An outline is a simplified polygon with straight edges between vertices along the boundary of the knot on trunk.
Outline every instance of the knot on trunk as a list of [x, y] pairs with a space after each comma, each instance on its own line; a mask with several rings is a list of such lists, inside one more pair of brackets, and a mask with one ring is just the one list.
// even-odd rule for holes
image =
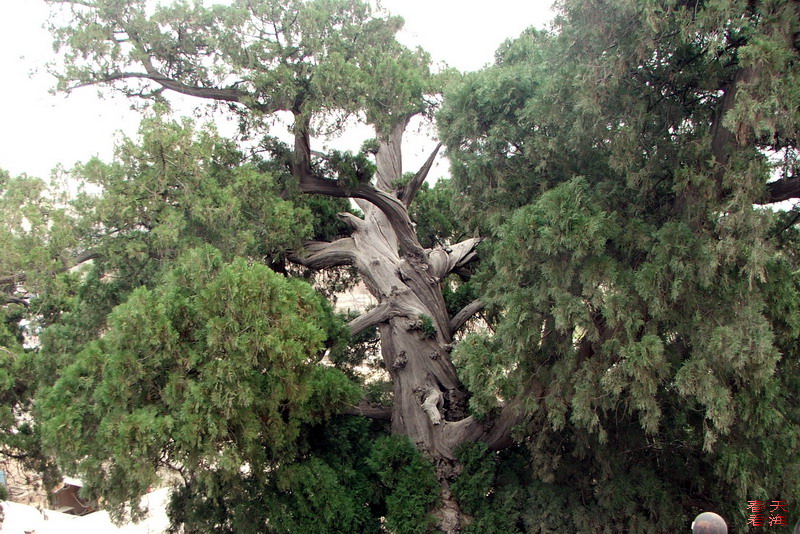
[[417, 316], [417, 318], [409, 322], [407, 328], [408, 331], [419, 331], [423, 339], [435, 339], [438, 333], [433, 318], [423, 313], [422, 313]]
[[406, 354], [406, 352], [401, 350], [392, 365], [392, 369], [399, 370], [406, 366], [408, 360]]

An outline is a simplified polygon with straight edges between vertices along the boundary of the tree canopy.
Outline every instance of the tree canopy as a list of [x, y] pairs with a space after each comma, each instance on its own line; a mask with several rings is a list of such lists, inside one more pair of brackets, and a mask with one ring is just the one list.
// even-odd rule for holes
[[557, 34], [530, 31], [499, 49], [495, 65], [471, 75], [447, 93], [439, 123], [453, 163], [455, 188], [462, 192], [463, 213], [488, 239], [482, 288], [499, 315], [496, 336], [468, 338], [456, 352], [464, 367], [477, 409], [486, 413], [534, 377], [544, 388], [524, 432], [532, 470], [549, 489], [535, 496], [534, 515], [544, 531], [597, 531], [599, 522], [626, 531], [681, 530], [674, 506], [714, 509], [733, 521], [743, 521], [748, 499], [795, 499], [799, 494], [797, 474], [797, 277], [795, 209], [775, 212], [761, 205], [793, 196], [797, 173], [797, 107], [798, 10], [793, 2], [662, 2], [650, 3], [564, 2]]
[[[147, 102], [139, 137], [122, 141], [112, 162], [93, 160], [67, 171], [72, 192], [27, 176], [0, 175], [3, 289], [0, 362], [2, 450], [55, 477], [56, 468], [84, 479], [86, 496], [104, 504], [119, 519], [139, 516], [139, 496], [160, 479], [174, 486], [169, 512], [175, 532], [287, 532], [677, 532], [701, 511], [716, 511], [738, 530], [747, 528], [747, 500], [786, 501], [790, 506], [800, 498], [800, 403], [798, 208], [771, 210], [770, 203], [798, 198], [800, 8], [789, 0], [562, 1], [552, 31], [529, 30], [499, 47], [494, 64], [474, 73], [432, 72], [428, 55], [394, 40], [403, 22], [358, 0], [234, 1], [224, 7], [185, 2], [154, 6], [143, 0], [47, 0], [58, 12], [51, 27], [64, 62], [57, 67], [61, 91], [97, 84]], [[402, 140], [410, 118], [420, 114], [436, 121], [453, 177], [425, 184], [438, 145], [420, 170], [403, 169]], [[168, 116], [170, 92], [206, 100], [239, 117], [240, 139], [225, 140], [211, 127]], [[362, 120], [376, 130], [359, 151], [322, 151], [318, 135], [340, 135], [348, 119]], [[357, 282], [362, 282], [377, 304], [355, 316], [335, 313], [328, 299]], [[281, 142], [272, 119], [281, 113], [290, 123], [290, 143]]]

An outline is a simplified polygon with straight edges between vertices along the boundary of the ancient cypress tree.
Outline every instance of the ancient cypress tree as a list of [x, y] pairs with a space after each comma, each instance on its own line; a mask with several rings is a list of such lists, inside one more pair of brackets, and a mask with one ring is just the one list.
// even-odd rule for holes
[[[427, 248], [418, 239], [408, 210], [423, 185], [439, 148], [435, 148], [427, 162], [412, 177], [403, 174], [401, 146], [404, 130], [415, 115], [428, 115], [443, 78], [430, 73], [427, 54], [400, 46], [394, 37], [403, 22], [398, 18], [375, 15], [367, 4], [354, 1], [286, 2], [235, 2], [228, 6], [209, 7], [179, 3], [149, 10], [144, 1], [55, 1], [69, 17], [68, 25], [52, 28], [64, 58], [58, 88], [68, 91], [87, 85], [112, 86], [131, 96], [157, 99], [170, 91], [215, 102], [239, 115], [242, 131], [251, 137], [267, 134], [269, 121], [277, 114], [288, 118], [293, 142], [288, 146], [267, 138], [275, 164], [283, 163], [288, 190], [356, 201], [361, 214], [344, 211], [337, 216], [346, 230], [332, 234], [333, 239], [291, 243], [285, 232], [260, 231], [261, 238], [278, 254], [267, 256], [272, 267], [283, 270], [286, 261], [317, 271], [352, 267], [378, 304], [348, 324], [351, 337], [377, 327], [383, 364], [391, 379], [391, 407], [361, 404], [357, 413], [391, 420], [391, 434], [404, 436], [435, 463], [441, 489], [433, 496], [442, 529], [454, 532], [460, 525], [459, 509], [447, 488], [455, 463], [453, 450], [462, 442], [480, 440], [497, 449], [511, 444], [511, 431], [519, 413], [513, 405], [491, 422], [478, 420], [467, 413], [468, 396], [450, 356], [455, 333], [482, 307], [479, 301], [468, 302], [462, 310], [448, 311], [442, 291], [443, 280], [475, 260], [478, 237]], [[194, 219], [201, 197], [187, 197], [193, 174], [210, 172], [184, 160], [187, 179], [174, 182], [171, 175], [175, 157], [186, 159], [174, 145], [163, 158], [166, 207], [141, 209], [144, 220], [165, 209], [177, 210]], [[143, 309], [162, 310], [152, 295], [133, 292], [119, 310], [100, 323], [109, 330], [98, 342], [107, 349], [93, 348], [92, 368], [100, 365], [103, 349], [124, 351], [138, 325], [128, 322], [136, 298]], [[321, 152], [313, 143], [313, 132], [334, 133], [351, 116], [374, 127], [375, 143], [364, 153]], [[87, 168], [82, 172], [96, 173], [109, 191], [138, 165], [130, 159], [116, 171]], [[125, 226], [125, 234], [145, 232], [152, 241], [157, 230], [141, 220]], [[77, 387], [63, 372], [51, 395], [61, 387], [63, 396]], [[132, 352], [165, 350], [170, 345], [163, 340]], [[279, 223], [291, 227], [298, 214], [287, 210]], [[182, 200], [172, 202], [170, 188], [185, 189]], [[164, 248], [156, 252], [169, 260], [180, 251]], [[71, 458], [87, 471], [80, 447]], [[162, 320], [174, 325], [176, 318], [168, 308]], [[288, 389], [275, 398], [292, 404]], [[304, 349], [308, 356], [321, 348], [312, 344]], [[50, 428], [69, 426], [69, 422], [49, 422]], [[224, 447], [218, 439], [202, 446]], [[211, 322], [211, 311], [196, 311]], [[153, 157], [153, 147], [144, 147], [148, 159]], [[226, 334], [233, 337], [244, 334], [234, 329]], [[71, 369], [78, 377], [88, 368]], [[210, 243], [226, 243], [218, 235]], [[98, 415], [97, 426], [109, 418]], [[265, 209], [266, 196], [256, 208]]]
[[[235, 2], [214, 8], [184, 2], [150, 9], [144, 0], [51, 0], [61, 9], [52, 27], [65, 62], [58, 69], [62, 91], [95, 84], [159, 103], [171, 92], [208, 101], [237, 115], [242, 132], [269, 156], [246, 155], [215, 134], [150, 114], [139, 141], [125, 141], [111, 165], [94, 161], [73, 170], [73, 176], [103, 189], [80, 197], [59, 215], [57, 239], [44, 240], [37, 258], [8, 263], [7, 294], [52, 278], [58, 283], [35, 293], [42, 336], [35, 387], [13, 390], [26, 410], [34, 396], [35, 435], [116, 511], [134, 510], [138, 496], [166, 468], [178, 476], [171, 510], [174, 526], [197, 532], [379, 532], [383, 525], [393, 532], [617, 532], [657, 532], [682, 530], [700, 509], [714, 510], [744, 526], [748, 499], [794, 501], [800, 493], [795, 449], [798, 437], [798, 280], [796, 212], [766, 210], [762, 205], [797, 197], [798, 5], [792, 2], [563, 2], [554, 33], [529, 31], [499, 48], [495, 65], [457, 80], [431, 74], [427, 55], [396, 43], [401, 20], [374, 13], [360, 1]], [[412, 116], [428, 116], [448, 79], [438, 123], [453, 166], [453, 180], [428, 188], [424, 183], [437, 151], [416, 174], [402, 172], [402, 138]], [[356, 272], [378, 304], [345, 326], [318, 295], [296, 279], [302, 267], [340, 282]], [[350, 372], [366, 353], [343, 349], [375, 329], [391, 387], [384, 406]], [[324, 151], [315, 134], [335, 134], [352, 117], [374, 127], [376, 137], [359, 153]], [[275, 115], [290, 122], [291, 144], [266, 136]], [[455, 344], [456, 334], [482, 308], [486, 328]], [[91, 256], [95, 262], [84, 276], [63, 270]], [[25, 251], [23, 224], [5, 237]], [[340, 369], [318, 363], [326, 352]]]

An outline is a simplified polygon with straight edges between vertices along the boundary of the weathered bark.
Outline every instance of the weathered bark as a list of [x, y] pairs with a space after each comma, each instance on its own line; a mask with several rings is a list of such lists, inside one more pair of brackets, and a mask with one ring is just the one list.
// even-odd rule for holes
[[450, 328], [453, 335], [474, 315], [484, 308], [484, 303], [479, 298], [469, 303], [452, 318]]
[[310, 268], [318, 270], [352, 264], [355, 259], [355, 247], [352, 238], [344, 238], [331, 243], [319, 242], [310, 242], [306, 244], [302, 255], [294, 254], [289, 255], [290, 260]]
[[[453, 451], [461, 442], [484, 441], [494, 450], [512, 445], [511, 430], [520, 419], [521, 402], [509, 402], [494, 420], [480, 422], [467, 414], [468, 393], [460, 381], [450, 356], [452, 334], [483, 306], [479, 301], [473, 302], [453, 318], [449, 318], [441, 290], [441, 282], [444, 277], [476, 259], [476, 247], [480, 240], [475, 238], [444, 248], [426, 250], [420, 245], [407, 209], [431, 167], [437, 148], [417, 175], [404, 188], [396, 188], [402, 175], [401, 140], [408, 119], [401, 119], [388, 134], [380, 135], [375, 185], [363, 183], [346, 187], [336, 181], [316, 176], [311, 167], [311, 151], [307, 125], [300, 117], [295, 127], [295, 159], [293, 170], [304, 192], [361, 199], [365, 213], [364, 220], [348, 216], [351, 236], [331, 243], [309, 243], [305, 252], [291, 258], [314, 269], [346, 264], [355, 266], [368, 290], [378, 302], [377, 306], [350, 323], [352, 332], [357, 333], [371, 326], [378, 325], [383, 360], [393, 383], [393, 405], [391, 409], [391, 428], [393, 433], [407, 436], [437, 467], [437, 476], [441, 484], [441, 506], [436, 512], [442, 531], [449, 534], [459, 532], [462, 526], [461, 512], [449, 489], [449, 484], [459, 470]], [[371, 416], [384, 416], [386, 412], [363, 403], [347, 412]], [[428, 319], [435, 327], [435, 333], [422, 327]]]
[[350, 415], [356, 415], [374, 419], [391, 421], [391, 409], [383, 406], [373, 404], [363, 399], [359, 404], [345, 408], [344, 413]]
[[[247, 84], [218, 86], [178, 75], [148, 46], [148, 40], [121, 18], [115, 22], [127, 35], [125, 40], [135, 49], [140, 68], [130, 71], [103, 72], [93, 79], [85, 80], [85, 85], [108, 83], [129, 79], [146, 80], [155, 83], [155, 92], [166, 90], [200, 98], [224, 102], [266, 114], [285, 109], [294, 115], [294, 150], [291, 170], [303, 192], [354, 199], [365, 214], [363, 220], [347, 214], [341, 215], [352, 231], [349, 236], [330, 243], [312, 242], [288, 259], [314, 269], [324, 269], [347, 265], [354, 266], [379, 305], [350, 323], [351, 331], [357, 333], [371, 326], [378, 326], [383, 360], [393, 382], [392, 433], [406, 435], [434, 462], [441, 485], [442, 505], [437, 512], [442, 530], [448, 534], [461, 531], [461, 513], [448, 485], [459, 470], [452, 451], [464, 441], [485, 441], [494, 450], [511, 444], [511, 429], [519, 419], [519, 404], [510, 402], [493, 421], [478, 421], [467, 415], [468, 393], [459, 380], [450, 356], [453, 333], [480, 307], [479, 303], [471, 304], [453, 318], [449, 317], [441, 291], [441, 280], [451, 272], [462, 270], [476, 258], [477, 238], [443, 248], [427, 250], [419, 243], [408, 209], [425, 180], [439, 150], [439, 145], [409, 183], [402, 184], [402, 137], [411, 115], [399, 117], [391, 127], [378, 132], [377, 172], [372, 183], [344, 183], [316, 174], [312, 162], [310, 114], [306, 104], [311, 95], [299, 87], [310, 80], [298, 75], [297, 91], [290, 96], [269, 96], [247, 89]], [[386, 409], [362, 403], [347, 411], [370, 417], [388, 417]], [[92, 0], [65, 0], [72, 3], [100, 9]], [[15, 283], [23, 279], [18, 275], [5, 278], [6, 283]], [[435, 331], [422, 327], [429, 322], [435, 327]]]

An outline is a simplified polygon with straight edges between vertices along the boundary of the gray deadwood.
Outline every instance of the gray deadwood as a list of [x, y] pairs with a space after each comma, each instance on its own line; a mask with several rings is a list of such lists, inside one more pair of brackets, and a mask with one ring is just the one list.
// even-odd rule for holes
[[[448, 315], [440, 284], [449, 273], [462, 269], [477, 258], [476, 248], [481, 239], [473, 238], [443, 248], [425, 249], [420, 243], [407, 210], [425, 179], [439, 150], [438, 146], [407, 185], [399, 187], [402, 171], [401, 141], [408, 119], [403, 117], [387, 134], [379, 137], [375, 183], [362, 183], [345, 187], [338, 182], [315, 175], [311, 166], [312, 150], [307, 125], [300, 119], [295, 126], [295, 158], [293, 170], [303, 192], [356, 199], [365, 213], [364, 219], [342, 214], [352, 231], [349, 237], [329, 243], [309, 242], [303, 252], [291, 257], [293, 261], [318, 269], [343, 265], [354, 266], [378, 305], [349, 323], [354, 335], [374, 325], [379, 330], [382, 357], [393, 384], [393, 404], [390, 410], [364, 403], [348, 409], [347, 413], [390, 420], [393, 433], [408, 436], [420, 450], [434, 461], [441, 486], [441, 503], [435, 514], [442, 532], [459, 533], [463, 523], [459, 505], [450, 492], [449, 484], [459, 469], [453, 452], [460, 443], [482, 441], [495, 451], [512, 445], [512, 429], [521, 419], [521, 402], [508, 402], [494, 419], [479, 421], [467, 414], [468, 393], [458, 377], [450, 356], [454, 334], [469, 318], [482, 309], [481, 301], [473, 301], [452, 318]], [[423, 320], [427, 316], [432, 320], [436, 333], [422, 330]]]
[[[407, 209], [424, 181], [439, 150], [438, 145], [421, 169], [405, 187], [396, 187], [402, 176], [401, 138], [409, 119], [403, 118], [386, 134], [379, 137], [375, 183], [360, 183], [349, 187], [315, 174], [311, 164], [312, 153], [307, 124], [298, 119], [295, 126], [295, 159], [293, 170], [303, 191], [337, 197], [361, 199], [366, 208], [364, 219], [342, 214], [352, 231], [351, 236], [329, 243], [312, 242], [307, 244], [304, 251], [291, 257], [293, 261], [317, 269], [346, 265], [354, 266], [378, 305], [350, 323], [351, 331], [355, 334], [375, 325], [379, 329], [382, 357], [393, 382], [394, 402], [391, 410], [392, 432], [407, 436], [425, 453], [436, 461], [453, 462], [453, 449], [464, 441], [483, 441], [496, 450], [511, 445], [511, 429], [519, 421], [520, 411], [518, 403], [508, 403], [495, 420], [478, 421], [467, 414], [468, 394], [458, 377], [450, 356], [454, 332], [483, 307], [479, 300], [472, 302], [454, 317], [448, 315], [441, 289], [441, 281], [448, 275], [475, 260], [480, 239], [473, 238], [442, 248], [426, 249], [420, 245]], [[436, 332], [432, 335], [422, 330], [422, 318], [426, 316], [432, 319]], [[367, 414], [371, 411], [362, 406], [350, 412]]]

